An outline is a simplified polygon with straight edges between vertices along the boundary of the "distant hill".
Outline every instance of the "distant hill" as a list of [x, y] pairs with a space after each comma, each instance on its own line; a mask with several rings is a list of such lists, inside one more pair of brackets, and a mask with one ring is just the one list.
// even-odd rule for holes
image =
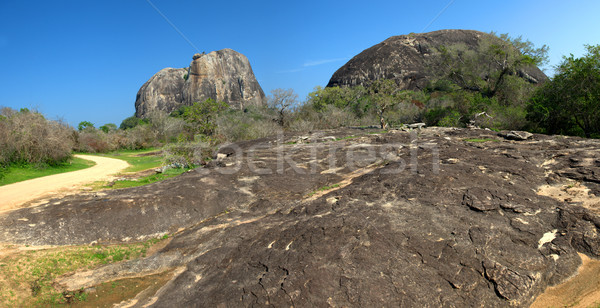
[[140, 89], [137, 94], [135, 105], [137, 117], [143, 118], [153, 111], [163, 111], [169, 113], [184, 105], [191, 105], [195, 102], [203, 101], [209, 98], [228, 103], [232, 108], [241, 109], [249, 105], [263, 105], [266, 101], [265, 95], [254, 75], [248, 59], [242, 54], [230, 49], [225, 49], [205, 54], [195, 54], [189, 68], [167, 68], [163, 69], [150, 78]]
[[[476, 50], [483, 38], [500, 39], [491, 34], [472, 30], [440, 30], [433, 32], [395, 36], [391, 37], [380, 43], [365, 50], [354, 57], [334, 73], [327, 86], [347, 86], [368, 85], [371, 81], [379, 79], [393, 79], [403, 89], [416, 90], [425, 88], [436, 71], [436, 65], [439, 55], [438, 49], [443, 46], [449, 46], [463, 43], [467, 49]], [[546, 75], [538, 68], [534, 66], [528, 66], [517, 74], [532, 83], [538, 83], [547, 79]]]

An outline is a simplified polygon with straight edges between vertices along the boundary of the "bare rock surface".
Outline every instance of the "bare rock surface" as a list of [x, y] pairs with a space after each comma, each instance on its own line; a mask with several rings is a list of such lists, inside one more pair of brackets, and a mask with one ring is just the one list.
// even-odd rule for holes
[[157, 111], [171, 112], [184, 105], [191, 105], [195, 102], [203, 101], [209, 98], [228, 103], [231, 107], [239, 109], [252, 105], [261, 105], [265, 103], [265, 95], [254, 75], [248, 59], [242, 54], [230, 49], [224, 49], [206, 54], [195, 54], [189, 68], [166, 68], [160, 71], [144, 84], [137, 93], [135, 105], [137, 117], [147, 117], [150, 112]]
[[[412, 33], [407, 35], [393, 36], [380, 43], [369, 48], [354, 57], [334, 73], [327, 86], [354, 86], [361, 85], [366, 86], [376, 79], [394, 79], [401, 89], [415, 90], [424, 88], [433, 75], [435, 60], [438, 55], [437, 51], [439, 47], [461, 44], [472, 50], [477, 48], [483, 37], [492, 37], [492, 34], [471, 30], [440, 30], [426, 33]], [[520, 71], [518, 75], [533, 83], [538, 83], [547, 79], [546, 75], [534, 65]]]
[[[384, 134], [365, 130], [351, 129], [272, 137], [229, 145], [219, 151], [223, 167], [203, 168], [165, 181], [147, 186], [55, 200], [36, 207], [17, 210], [0, 217], [0, 242], [35, 245], [66, 245], [133, 241], [166, 233], [173, 234], [171, 241], [156, 254], [142, 259], [113, 264], [59, 279], [56, 284], [73, 290], [124, 277], [145, 275], [175, 269], [178, 274], [154, 294], [138, 295], [133, 306], [177, 307], [256, 306], [435, 306], [454, 307], [477, 306], [527, 306], [548, 287], [574, 275], [581, 262], [577, 252], [596, 258], [600, 257], [598, 204], [584, 206], [567, 197], [559, 200], [538, 194], [538, 187], [575, 181], [595, 187], [600, 169], [598, 140], [534, 135], [526, 141], [499, 140], [493, 131], [430, 127], [408, 132], [394, 131]], [[470, 142], [497, 138], [497, 142]]]

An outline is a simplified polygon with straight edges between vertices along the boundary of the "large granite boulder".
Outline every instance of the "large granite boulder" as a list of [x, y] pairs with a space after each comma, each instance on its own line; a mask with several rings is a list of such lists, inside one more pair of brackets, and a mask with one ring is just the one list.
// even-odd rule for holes
[[135, 104], [136, 116], [142, 118], [154, 111], [163, 111], [169, 113], [184, 105], [191, 105], [195, 102], [203, 101], [209, 98], [228, 103], [232, 108], [242, 109], [250, 105], [261, 105], [265, 103], [265, 95], [254, 75], [248, 59], [243, 55], [231, 49], [224, 49], [206, 54], [195, 54], [189, 68], [166, 68], [161, 70], [143, 85], [138, 92]]
[[[577, 253], [600, 258], [600, 209], [594, 196], [600, 194], [600, 140], [534, 135], [527, 142], [499, 139], [495, 131], [431, 127], [412, 132], [347, 129], [283, 135], [226, 145], [219, 150], [224, 165], [197, 169], [167, 180], [139, 187], [81, 194], [50, 200], [0, 215], [0, 242], [25, 245], [77, 245], [137, 242], [169, 234], [170, 241], [153, 254], [59, 277], [54, 285], [63, 290], [97, 290], [94, 286], [121, 279], [143, 279], [162, 287], [142, 292], [120, 307], [510, 307], [527, 307], [542, 291], [576, 274], [581, 261]], [[594, 192], [577, 194], [572, 179]], [[155, 273], [172, 273], [167, 283], [154, 280]], [[497, 141], [469, 142], [474, 139]]]
[[[371, 81], [381, 79], [394, 79], [401, 89], [417, 90], [423, 89], [437, 72], [436, 65], [439, 60], [439, 48], [459, 44], [464, 45], [467, 49], [476, 50], [483, 38], [496, 39], [492, 34], [471, 30], [440, 30], [434, 32], [393, 36], [380, 43], [365, 50], [353, 58], [334, 73], [327, 86], [347, 86], [368, 85]], [[533, 83], [538, 83], [548, 78], [538, 67], [530, 66], [518, 71], [518, 75]]]

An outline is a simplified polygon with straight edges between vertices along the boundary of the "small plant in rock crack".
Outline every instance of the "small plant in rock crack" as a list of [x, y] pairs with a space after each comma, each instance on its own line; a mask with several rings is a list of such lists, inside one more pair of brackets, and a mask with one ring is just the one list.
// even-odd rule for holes
[[326, 191], [339, 187], [340, 185], [341, 184], [337, 183], [329, 186], [324, 186], [320, 188], [315, 191], [312, 192], [307, 196], [310, 197], [318, 193], [319, 192]]

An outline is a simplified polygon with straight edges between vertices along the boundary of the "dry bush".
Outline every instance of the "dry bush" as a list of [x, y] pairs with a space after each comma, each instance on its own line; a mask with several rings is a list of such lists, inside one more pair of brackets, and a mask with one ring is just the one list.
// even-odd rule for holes
[[77, 145], [75, 149], [82, 152], [89, 152], [93, 153], [113, 151], [119, 149], [129, 149], [133, 150], [159, 146], [165, 143], [176, 141], [178, 136], [182, 134], [186, 134], [186, 123], [182, 119], [170, 117], [164, 112], [156, 112], [149, 115], [147, 123], [140, 124], [132, 128], [121, 130], [111, 130], [107, 132], [93, 128], [87, 128], [77, 133]]
[[129, 149], [140, 149], [147, 148], [160, 145], [160, 143], [157, 139], [157, 134], [152, 129], [149, 125], [139, 125], [135, 127], [124, 131], [125, 137], [123, 147]]
[[0, 162], [4, 165], [15, 164], [44, 164], [53, 165], [61, 163], [70, 158], [72, 149], [74, 144], [74, 130], [66, 124], [61, 122], [48, 120], [41, 114], [35, 111], [30, 111], [26, 109], [18, 111], [8, 108], [3, 108], [0, 112]]
[[91, 153], [103, 153], [107, 152], [111, 150], [111, 146], [104, 137], [105, 133], [101, 131], [95, 130], [84, 130], [86, 131], [79, 132], [77, 140], [77, 151]]
[[245, 112], [243, 111], [232, 110], [225, 114], [223, 114], [217, 118], [217, 134], [222, 136], [227, 140], [233, 142], [238, 141], [255, 139], [275, 135], [282, 130], [276, 119], [276, 115], [271, 110], [264, 108], [254, 107], [256, 108], [248, 108]]
[[207, 158], [211, 158], [214, 147], [209, 144], [210, 143], [199, 141], [193, 142], [181, 142], [168, 144], [163, 149], [163, 154], [165, 165], [175, 165], [179, 167], [189, 167], [202, 164]]
[[315, 123], [312, 122], [304, 119], [296, 119], [296, 120], [290, 123], [289, 125], [289, 129], [290, 131], [301, 132], [309, 132], [315, 129]]
[[147, 118], [149, 122], [150, 129], [154, 134], [157, 140], [166, 143], [171, 142], [175, 142], [180, 135], [186, 133], [187, 125], [184, 119], [169, 116], [166, 112], [156, 111], [149, 114]]
[[329, 129], [343, 127], [369, 125], [377, 122], [375, 118], [369, 114], [366, 114], [362, 117], [357, 117], [350, 107], [340, 108], [332, 105], [328, 105], [321, 111], [316, 111], [311, 104], [307, 104], [302, 106], [296, 111], [294, 119], [289, 126], [290, 130], [297, 131], [304, 131], [316, 129]]
[[401, 103], [396, 109], [389, 112], [388, 116], [388, 121], [390, 125], [395, 126], [399, 126], [403, 124], [408, 124], [417, 122], [421, 121], [424, 115], [424, 109], [423, 109], [416, 105], [411, 103]]

